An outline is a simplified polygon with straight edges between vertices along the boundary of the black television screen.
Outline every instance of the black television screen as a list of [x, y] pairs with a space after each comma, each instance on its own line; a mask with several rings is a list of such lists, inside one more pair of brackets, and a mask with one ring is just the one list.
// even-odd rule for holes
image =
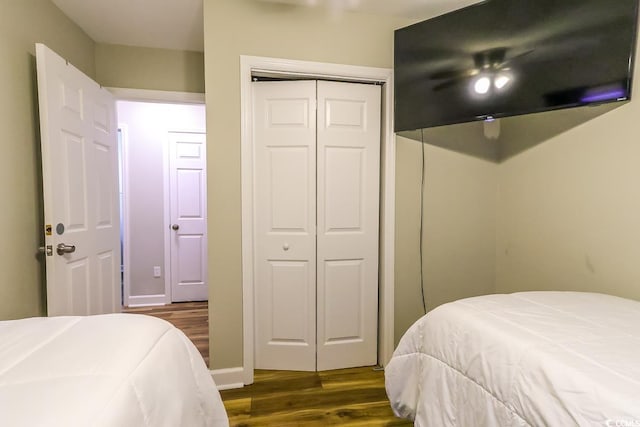
[[394, 31], [395, 113], [395, 132], [480, 120], [600, 103], [630, 99], [636, 32], [638, 0], [489, 0]]

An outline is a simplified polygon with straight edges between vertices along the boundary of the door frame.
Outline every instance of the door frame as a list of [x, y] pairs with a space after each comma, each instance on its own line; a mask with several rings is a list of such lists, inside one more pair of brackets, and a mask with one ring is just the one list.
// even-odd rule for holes
[[[120, 151], [120, 174], [122, 181], [120, 185], [122, 189], [121, 208], [121, 211], [122, 261], [121, 270], [122, 282], [122, 307], [130, 306], [131, 280], [130, 271], [127, 267], [130, 263], [130, 250], [128, 245], [130, 240], [129, 228], [129, 211], [128, 196], [129, 192], [127, 174], [129, 169], [127, 152], [128, 148], [128, 125], [123, 123], [118, 122], [117, 126], [120, 133], [121, 140]], [[117, 113], [117, 99], [116, 97], [116, 115]]]
[[251, 86], [252, 73], [258, 72], [264, 75], [294, 78], [314, 78], [378, 83], [382, 85], [381, 156], [379, 262], [378, 362], [385, 366], [392, 356], [394, 345], [394, 301], [395, 223], [395, 159], [396, 143], [393, 131], [393, 73], [392, 69], [283, 59], [240, 55], [241, 132], [242, 246], [243, 337], [243, 384], [253, 384], [254, 362], [254, 314], [253, 191], [253, 102]]
[[[127, 201], [128, 193], [128, 182], [126, 172], [128, 165], [127, 152], [124, 148], [128, 141], [127, 128], [126, 124], [118, 123], [118, 128], [123, 130], [122, 135], [122, 141], [123, 151], [122, 155], [123, 171], [123, 240], [124, 292], [122, 303], [131, 307], [142, 306], [164, 305], [171, 304], [171, 287], [170, 266], [170, 240], [171, 236], [168, 230], [171, 222], [170, 213], [170, 201], [165, 197], [163, 218], [164, 228], [164, 242], [165, 252], [163, 269], [165, 277], [164, 284], [164, 295], [134, 296], [132, 302], [130, 294], [130, 266], [129, 231], [129, 214]], [[106, 87], [112, 93], [116, 101], [130, 101], [160, 103], [195, 104], [205, 105], [205, 93], [199, 93], [166, 91], [126, 88]], [[169, 195], [169, 180], [168, 173], [169, 163], [167, 142], [163, 146], [163, 194]], [[171, 129], [172, 132], [181, 132], [183, 129]]]

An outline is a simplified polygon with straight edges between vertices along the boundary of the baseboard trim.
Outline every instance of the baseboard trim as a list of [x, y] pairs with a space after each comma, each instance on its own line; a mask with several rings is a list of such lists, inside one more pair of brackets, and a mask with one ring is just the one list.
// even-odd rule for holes
[[158, 306], [168, 304], [166, 295], [162, 294], [163, 295], [151, 295], [133, 296], [129, 296], [128, 301], [128, 307]]
[[244, 376], [244, 367], [236, 367], [234, 368], [230, 368], [211, 370], [210, 372], [219, 391], [220, 390], [224, 390], [241, 388], [245, 385], [243, 380]]

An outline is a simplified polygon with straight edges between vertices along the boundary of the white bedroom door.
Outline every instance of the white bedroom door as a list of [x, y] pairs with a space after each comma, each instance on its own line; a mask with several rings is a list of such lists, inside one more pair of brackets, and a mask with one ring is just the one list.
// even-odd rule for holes
[[43, 44], [36, 44], [36, 50], [43, 178], [45, 234], [43, 249], [46, 261], [47, 311], [49, 316], [64, 315], [85, 315], [120, 311], [120, 239], [117, 150], [117, 130], [114, 99], [111, 94]]
[[311, 371], [371, 365], [377, 362], [378, 224], [380, 121], [380, 87], [372, 85], [317, 81], [254, 82], [255, 246], [256, 368]]
[[208, 300], [207, 269], [206, 196], [206, 133], [169, 132], [170, 169], [170, 190], [171, 243], [170, 247], [171, 271], [171, 302], [194, 301], [204, 301]]

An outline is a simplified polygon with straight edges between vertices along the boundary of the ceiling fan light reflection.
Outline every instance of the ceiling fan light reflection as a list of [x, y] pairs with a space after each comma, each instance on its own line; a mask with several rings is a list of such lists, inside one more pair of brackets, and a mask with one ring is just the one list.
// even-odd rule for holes
[[509, 76], [502, 74], [496, 77], [494, 81], [494, 85], [497, 89], [501, 89], [505, 87], [511, 80]]
[[491, 85], [491, 81], [488, 77], [484, 76], [477, 79], [474, 84], [474, 91], [479, 94], [486, 94], [489, 90]]

